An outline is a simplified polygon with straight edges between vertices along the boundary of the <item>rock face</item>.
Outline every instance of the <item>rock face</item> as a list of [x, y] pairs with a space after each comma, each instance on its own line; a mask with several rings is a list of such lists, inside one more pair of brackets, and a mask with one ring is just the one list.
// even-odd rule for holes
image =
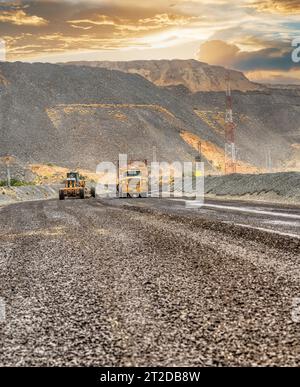
[[117, 62], [104, 61], [88, 62], [70, 62], [70, 64], [82, 66], [82, 65], [96, 67], [100, 67], [109, 69], [122, 71], [128, 73], [138, 74], [159, 86], [174, 86], [183, 85], [192, 92], [205, 91], [224, 91], [226, 88], [226, 76], [228, 71], [230, 75], [232, 88], [234, 90], [246, 91], [253, 90], [259, 90], [264, 89], [262, 85], [256, 84], [249, 81], [243, 73], [232, 70], [228, 70], [223, 67], [219, 66], [212, 66], [196, 60], [150, 60], [148, 61], [139, 61]]

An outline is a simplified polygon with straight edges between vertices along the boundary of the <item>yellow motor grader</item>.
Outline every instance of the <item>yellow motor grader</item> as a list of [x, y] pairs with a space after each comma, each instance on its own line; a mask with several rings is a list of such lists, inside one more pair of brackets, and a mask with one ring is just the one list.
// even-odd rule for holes
[[94, 187], [90, 188], [90, 189], [86, 187], [86, 183], [85, 180], [81, 179], [80, 180], [80, 176], [78, 172], [71, 172], [67, 173], [67, 178], [65, 181], [65, 187], [60, 189], [59, 192], [59, 199], [64, 201], [66, 197], [71, 197], [83, 199], [90, 196], [95, 197], [95, 189]]

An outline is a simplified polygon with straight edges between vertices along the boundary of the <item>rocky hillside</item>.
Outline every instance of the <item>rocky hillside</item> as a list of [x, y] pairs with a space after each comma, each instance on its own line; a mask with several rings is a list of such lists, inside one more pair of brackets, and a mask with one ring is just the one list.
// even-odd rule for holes
[[208, 197], [234, 199], [241, 199], [255, 201], [266, 201], [285, 203], [300, 204], [300, 173], [294, 172], [290, 172], [286, 173], [259, 174], [257, 175], [238, 174], [229, 176], [208, 176], [205, 181], [205, 193]]
[[186, 128], [197, 133], [210, 142], [219, 142], [218, 137], [199, 119], [190, 106], [168, 91], [159, 88], [140, 76], [102, 69], [86, 67], [45, 64], [0, 63], [0, 155], [7, 153], [15, 155], [20, 161], [32, 163], [53, 163], [74, 168], [79, 167], [94, 170], [100, 161], [116, 161], [119, 153], [126, 153], [133, 158], [152, 159], [154, 145], [157, 150], [157, 157], [161, 160], [192, 160], [197, 152], [181, 138], [180, 132]]
[[[58, 167], [79, 168], [93, 172], [100, 161], [116, 161], [120, 153], [127, 153], [130, 158], [152, 160], [155, 146], [158, 160], [173, 161], [189, 161], [199, 154], [199, 142], [201, 142], [202, 159], [206, 164], [206, 172], [219, 173], [224, 169], [224, 92], [192, 92], [184, 86], [158, 86], [139, 75], [90, 66], [17, 63], [0, 63], [0, 156], [7, 153], [15, 155], [19, 164], [35, 164], [40, 165], [53, 164]], [[273, 166], [281, 170], [298, 170], [300, 165], [299, 144], [300, 90], [265, 89], [246, 92], [237, 91], [233, 92], [235, 120], [237, 124], [238, 172], [251, 173], [263, 170], [266, 164], [266, 155], [271, 154]]]
[[[150, 60], [148, 61], [139, 61], [117, 62], [102, 61], [92, 62], [70, 62], [70, 64], [82, 66], [82, 65], [105, 68], [113, 70], [119, 70], [128, 73], [139, 74], [155, 84], [159, 86], [174, 86], [183, 85], [193, 92], [204, 91], [223, 91], [226, 87], [225, 79], [228, 70], [220, 66], [212, 66], [196, 60]], [[233, 90], [247, 91], [252, 90], [260, 90], [264, 88], [260, 85], [250, 82], [243, 73], [233, 70], [229, 70]]]
[[[268, 163], [267, 158], [271, 157], [271, 163], [274, 170], [300, 171], [300, 89], [267, 89], [263, 91], [242, 92], [238, 91], [233, 92], [233, 100], [234, 118], [236, 125], [236, 142], [238, 150], [238, 158], [251, 164], [258, 165], [265, 167]], [[208, 92], [190, 93], [187, 89], [181, 87], [172, 88], [172, 92], [193, 107], [195, 112], [212, 130], [224, 139], [225, 116], [224, 111], [224, 92]]]

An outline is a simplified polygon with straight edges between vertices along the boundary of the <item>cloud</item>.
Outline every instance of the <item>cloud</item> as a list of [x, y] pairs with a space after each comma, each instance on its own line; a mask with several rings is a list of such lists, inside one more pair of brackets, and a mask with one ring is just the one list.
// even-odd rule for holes
[[25, 25], [34, 26], [42, 26], [48, 24], [48, 21], [41, 17], [34, 15], [28, 15], [22, 10], [10, 10], [6, 11], [2, 11], [0, 15], [0, 22], [9, 23], [19, 26], [27, 26]]
[[71, 26], [75, 26], [87, 29], [87, 27], [100, 26], [112, 26], [118, 30], [141, 31], [145, 31], [155, 29], [165, 29], [169, 27], [176, 26], [182, 26], [190, 24], [192, 21], [199, 20], [199, 17], [194, 17], [181, 15], [162, 13], [164, 14], [157, 14], [151, 17], [144, 18], [140, 18], [136, 20], [133, 20], [115, 17], [110, 17], [106, 15], [96, 15], [91, 19], [83, 19], [71, 20], [67, 21]]
[[211, 64], [225, 66], [232, 66], [235, 59], [238, 55], [240, 51], [238, 47], [232, 44], [229, 44], [223, 41], [219, 40], [212, 40], [206, 42], [201, 45], [198, 55], [198, 60]]
[[281, 42], [265, 42], [254, 39], [255, 44], [266, 47], [255, 51], [243, 51], [236, 45], [227, 43], [220, 40], [214, 40], [206, 42], [202, 44], [198, 53], [198, 59], [213, 65], [220, 65], [242, 71], [253, 81], [267, 83], [289, 83], [300, 84], [300, 68], [291, 59], [291, 48]]
[[261, 41], [256, 43], [267, 47], [254, 51], [242, 51], [238, 46], [224, 42], [220, 40], [212, 40], [201, 45], [198, 55], [198, 59], [210, 64], [226, 66], [243, 71], [272, 70], [283, 70], [287, 71], [294, 68], [296, 66], [291, 59], [291, 47], [286, 45], [281, 42], [272, 42], [273, 46], [270, 46], [270, 42], [265, 42]]
[[92, 26], [82, 26], [74, 24], [71, 24], [72, 29], [73, 28], [85, 30], [88, 30], [92, 28]]
[[[154, 0], [150, 3], [134, 1], [120, 1], [110, 0], [92, 1], [68, 0], [64, 1], [48, 0], [27, 0], [16, 5], [6, 6], [4, 11], [0, 4], [0, 36], [7, 36], [7, 57], [11, 60], [34, 58], [34, 53], [37, 60], [47, 52], [54, 53], [56, 48], [59, 53], [63, 48], [67, 53], [74, 50], [85, 52], [92, 50], [123, 49], [146, 48], [157, 48], [165, 44], [168, 47], [190, 42], [189, 37], [184, 36], [191, 33], [184, 28], [192, 29], [202, 22], [202, 16], [184, 14], [179, 10], [169, 6], [168, 1], [163, 2]], [[27, 51], [28, 46], [37, 51]]]
[[98, 26], [105, 25], [112, 25], [112, 26], [116, 25], [116, 22], [111, 18], [105, 15], [97, 15], [92, 19], [85, 19], [71, 20], [67, 21], [67, 23], [75, 25], [80, 24], [94, 25]]
[[143, 19], [139, 19], [139, 23], [147, 25], [172, 26], [180, 26], [189, 24], [196, 21], [201, 21], [201, 18], [196, 16], [188, 16], [184, 15], [172, 14], [162, 13], [164, 14], [156, 14], [155, 16], [148, 18]]
[[255, 1], [250, 5], [253, 7], [262, 12], [268, 12], [284, 14], [289, 14], [300, 13], [300, 4], [299, 0], [262, 0], [260, 1]]

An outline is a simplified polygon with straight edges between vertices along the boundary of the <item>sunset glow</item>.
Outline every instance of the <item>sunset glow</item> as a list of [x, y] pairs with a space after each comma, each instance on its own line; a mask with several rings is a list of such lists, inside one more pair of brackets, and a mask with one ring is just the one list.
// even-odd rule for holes
[[298, 36], [300, 7], [299, 0], [239, 0], [168, 0], [164, 1], [110, 0], [31, 0], [13, 2], [0, 2], [0, 37], [6, 44], [6, 54], [7, 60], [62, 62], [73, 60], [116, 60], [194, 58], [208, 63], [226, 66], [243, 71], [253, 80], [263, 79], [272, 82], [300, 83], [299, 66], [291, 61], [291, 40]]

